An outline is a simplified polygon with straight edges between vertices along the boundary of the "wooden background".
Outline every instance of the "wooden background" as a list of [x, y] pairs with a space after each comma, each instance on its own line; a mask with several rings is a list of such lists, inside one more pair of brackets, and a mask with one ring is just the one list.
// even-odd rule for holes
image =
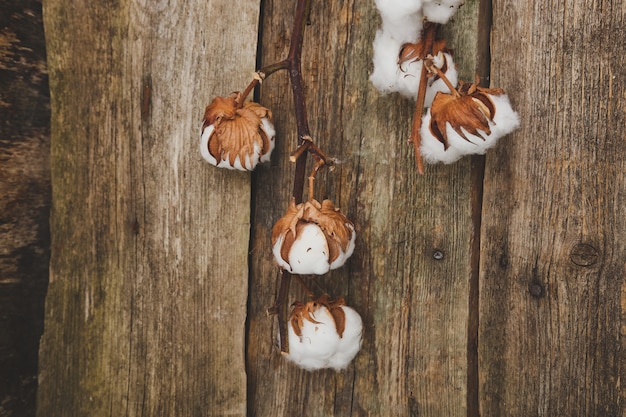
[[[467, 158], [451, 166], [427, 166], [426, 176], [417, 175], [409, 136], [413, 103], [397, 96], [381, 96], [370, 84], [372, 42], [380, 21], [372, 0], [314, 2], [305, 36], [303, 63], [310, 128], [317, 145], [342, 162], [333, 172], [324, 172], [317, 183], [316, 196], [331, 198], [355, 223], [358, 235], [355, 254], [344, 268], [307, 282], [316, 290], [343, 296], [364, 318], [365, 338], [361, 352], [347, 371], [304, 372], [285, 362], [276, 351], [276, 321], [265, 312], [274, 300], [279, 275], [271, 256], [269, 232], [288, 204], [294, 170], [287, 157], [296, 143], [292, 99], [285, 74], [277, 73], [263, 83], [258, 99], [274, 112], [278, 139], [272, 162], [251, 175], [215, 169], [203, 163], [196, 148], [203, 107], [213, 96], [244, 88], [253, 69], [286, 57], [294, 6], [293, 0], [183, 2], [125, 0], [85, 5], [80, 1], [46, 0], [44, 7], [52, 112], [52, 189], [50, 280], [40, 354], [38, 416], [478, 416], [624, 416], [624, 335], [626, 327], [626, 223], [622, 211], [626, 201], [624, 133], [626, 78], [625, 1], [573, 0], [558, 3], [468, 0], [447, 30], [462, 78], [472, 81], [475, 73], [508, 92], [523, 126], [484, 157]], [[305, 297], [294, 282], [291, 298]]]

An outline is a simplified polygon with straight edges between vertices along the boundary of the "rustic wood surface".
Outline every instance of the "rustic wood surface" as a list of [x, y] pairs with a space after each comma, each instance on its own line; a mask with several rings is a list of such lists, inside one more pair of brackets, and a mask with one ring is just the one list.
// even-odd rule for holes
[[[278, 144], [271, 161], [251, 175], [208, 167], [197, 151], [197, 135], [204, 106], [213, 97], [245, 88], [254, 68], [286, 58], [294, 12], [294, 0], [241, 1], [214, 0], [205, 4], [136, 0], [84, 4], [78, 1], [48, 0], [44, 5], [52, 96], [52, 262], [40, 366], [39, 416], [228, 416], [488, 416], [625, 415], [623, 382], [626, 254], [622, 208], [626, 200], [624, 134], [625, 72], [625, 3], [605, 0], [571, 0], [565, 3], [493, 1], [490, 83], [506, 90], [522, 118], [522, 127], [487, 154], [483, 183], [483, 158], [466, 159], [449, 166], [426, 166], [426, 176], [418, 176], [409, 137], [414, 102], [395, 95], [383, 96], [369, 84], [373, 38], [381, 23], [372, 0], [340, 0], [313, 5], [302, 55], [310, 130], [317, 145], [341, 162], [334, 171], [319, 173], [315, 196], [332, 199], [357, 226], [357, 247], [347, 266], [320, 278], [303, 277], [313, 290], [343, 297], [362, 314], [366, 330], [362, 350], [346, 371], [301, 371], [278, 354], [276, 318], [265, 314], [277, 294], [279, 273], [271, 255], [270, 230], [290, 202], [294, 166], [287, 160], [297, 141], [292, 99], [286, 73], [277, 73], [263, 82], [257, 98], [274, 112]], [[463, 79], [489, 75], [484, 48], [490, 34], [476, 22], [491, 23], [488, 1], [468, 0], [446, 31]], [[291, 283], [290, 300], [307, 298], [297, 281]], [[255, 62], [259, 11], [261, 40], [259, 62]]]
[[625, 32], [626, 2], [579, 0], [562, 3], [494, 1], [492, 82], [506, 87], [522, 119], [522, 128], [507, 139], [487, 159], [481, 258], [480, 303], [480, 395], [482, 416], [572, 416], [625, 416], [624, 399], [626, 257], [624, 207], [626, 200], [626, 160], [625, 143], [626, 51]]
[[51, 0], [44, 5], [52, 96], [52, 178], [54, 194], [51, 219], [52, 257], [44, 336], [42, 341], [38, 416], [149, 416], [246, 415], [246, 382], [244, 352], [248, 270], [247, 264], [250, 205], [250, 174], [214, 169], [202, 160], [197, 148], [204, 107], [210, 98], [244, 87], [254, 71], [259, 7], [254, 1], [175, 2], [153, 1], [92, 2]]
[[[279, 274], [271, 257], [269, 237], [273, 223], [283, 214], [289, 201], [294, 167], [286, 160], [296, 143], [292, 100], [285, 75], [278, 75], [264, 81], [260, 101], [274, 111], [278, 132], [278, 143], [272, 166], [259, 169], [254, 176], [255, 195], [252, 246], [248, 348], [249, 416], [299, 415], [314, 416], [378, 415], [466, 416], [466, 377], [470, 240], [472, 231], [470, 199], [470, 165], [467, 160], [452, 166], [429, 166], [425, 177], [417, 175], [412, 146], [408, 143], [414, 102], [395, 95], [383, 96], [367, 81], [371, 70], [372, 42], [380, 23], [373, 1], [335, 1], [321, 5], [314, 3], [305, 37], [303, 64], [310, 127], [315, 142], [328, 154], [342, 161], [334, 171], [320, 174], [316, 190], [317, 199], [330, 198], [357, 224], [357, 248], [348, 265], [323, 277], [306, 279], [315, 291], [343, 297], [363, 315], [366, 335], [361, 353], [346, 371], [302, 371], [282, 359], [276, 350], [276, 319], [264, 313], [274, 300]], [[290, 0], [264, 2], [262, 42], [263, 65], [286, 57], [293, 10]], [[473, 80], [475, 68], [475, 33], [477, 2], [466, 2], [459, 27], [470, 35], [463, 39], [452, 31], [451, 42], [463, 41], [457, 52], [462, 64], [462, 76]], [[306, 297], [294, 280], [291, 300]], [[435, 250], [443, 254], [441, 261], [434, 258]]]
[[0, 0], [0, 305], [0, 416], [9, 415], [27, 417], [35, 415], [34, 405], [37, 383], [37, 363], [39, 340], [43, 330], [43, 307], [48, 278], [49, 246], [50, 175], [49, 122], [50, 116], [44, 35], [40, 1]]

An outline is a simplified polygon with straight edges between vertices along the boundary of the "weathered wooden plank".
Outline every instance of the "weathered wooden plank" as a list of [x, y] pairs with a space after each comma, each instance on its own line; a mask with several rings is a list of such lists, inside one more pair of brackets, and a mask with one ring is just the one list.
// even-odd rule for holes
[[48, 276], [49, 248], [50, 173], [49, 166], [49, 103], [45, 46], [40, 1], [0, 0], [0, 106], [0, 375], [0, 415], [33, 416], [35, 411], [37, 363], [39, 339], [43, 330], [43, 308]]
[[623, 1], [573, 0], [561, 3], [494, 1], [492, 84], [506, 88], [522, 118], [522, 128], [487, 158], [482, 244], [480, 300], [480, 344], [481, 416], [625, 415], [624, 404], [624, 295], [626, 286], [626, 251], [623, 206], [626, 201], [624, 134], [626, 44], [624, 40], [626, 5]]
[[245, 415], [246, 391], [244, 360], [250, 189], [249, 175], [215, 169], [202, 160], [196, 146], [204, 106], [214, 95], [226, 95], [245, 84], [254, 70], [259, 2], [218, 0], [209, 2], [124, 1], [88, 3], [79, 1], [51, 0], [44, 4], [52, 96], [52, 176], [53, 186], [51, 278], [46, 308], [46, 328], [42, 342], [38, 414], [42, 416], [148, 416]]
[[[264, 82], [260, 101], [273, 110], [278, 131], [277, 147], [272, 166], [261, 168], [255, 175], [255, 196], [251, 258], [251, 280], [248, 346], [249, 408], [250, 416], [299, 415], [315, 416], [378, 415], [465, 416], [466, 412], [466, 375], [469, 263], [471, 235], [469, 161], [450, 166], [431, 166], [423, 178], [416, 173], [412, 147], [408, 143], [414, 102], [395, 96], [381, 96], [369, 83], [373, 37], [380, 23], [373, 1], [337, 1], [323, 3], [314, 2], [304, 46], [303, 61], [310, 127], [315, 141], [330, 155], [342, 160], [333, 172], [320, 174], [316, 196], [330, 198], [357, 224], [357, 248], [348, 266], [320, 278], [308, 279], [314, 289], [342, 296], [362, 314], [365, 324], [365, 338], [362, 351], [347, 371], [302, 371], [284, 361], [277, 352], [275, 319], [264, 314], [276, 297], [278, 272], [270, 254], [270, 229], [287, 207], [292, 185], [293, 166], [287, 162], [287, 156], [295, 147], [295, 130], [291, 96], [285, 75], [277, 75]], [[294, 2], [277, 0], [265, 2], [262, 41], [264, 66], [286, 57]], [[477, 2], [468, 2], [464, 17], [475, 22]], [[305, 296], [294, 281], [291, 300]], [[470, 60], [475, 51], [459, 48], [458, 53]], [[438, 249], [444, 257], [438, 261], [433, 255]], [[473, 78], [473, 67], [463, 73]]]

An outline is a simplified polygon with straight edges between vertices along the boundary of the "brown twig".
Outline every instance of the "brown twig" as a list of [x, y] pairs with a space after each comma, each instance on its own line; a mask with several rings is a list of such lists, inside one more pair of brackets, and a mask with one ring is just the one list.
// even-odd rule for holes
[[[431, 73], [436, 75], [443, 80], [446, 85], [449, 89], [452, 95], [458, 98], [460, 95], [456, 88], [449, 80], [443, 71], [434, 64], [432, 56], [424, 60], [424, 67]], [[478, 85], [478, 80], [477, 83]]]
[[409, 141], [413, 143], [417, 167], [418, 172], [420, 175], [424, 175], [424, 167], [420, 149], [421, 141], [421, 135], [420, 133], [422, 121], [422, 116], [424, 107], [427, 79], [427, 74], [428, 72], [425, 65], [422, 65], [422, 68], [420, 76], [420, 80], [415, 109], [413, 119], [411, 136]]
[[[301, 55], [305, 28], [310, 10], [312, 0], [297, 0], [292, 34], [288, 56], [284, 61], [263, 68], [264, 73], [268, 76], [268, 71], [276, 71], [282, 69], [288, 70], [294, 103], [297, 131], [297, 144], [299, 148], [307, 141], [307, 149], [295, 152], [295, 167], [293, 189], [292, 193], [296, 204], [300, 204], [302, 200], [304, 187], [307, 154], [306, 150], [311, 146], [306, 107], [301, 70]], [[282, 353], [289, 353], [287, 329], [288, 309], [287, 299], [291, 274], [286, 271], [282, 271], [279, 289], [275, 304], [271, 310], [277, 312], [280, 338], [280, 348]]]
[[420, 149], [421, 141], [421, 135], [420, 133], [424, 108], [427, 85], [426, 85], [429, 74], [429, 70], [426, 63], [429, 59], [432, 64], [432, 59], [433, 47], [436, 41], [436, 36], [439, 24], [429, 24], [424, 26], [424, 30], [422, 34], [422, 43], [423, 47], [419, 54], [422, 59], [422, 67], [420, 75], [420, 81], [416, 99], [416, 103], [412, 125], [411, 136], [409, 141], [413, 143], [418, 173], [424, 175], [424, 167]]

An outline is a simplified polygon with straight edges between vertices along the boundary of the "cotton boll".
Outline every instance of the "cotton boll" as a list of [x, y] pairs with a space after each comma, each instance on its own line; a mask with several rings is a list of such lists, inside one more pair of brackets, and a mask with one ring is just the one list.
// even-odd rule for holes
[[319, 202], [313, 199], [296, 205], [293, 198], [285, 214], [274, 225], [271, 236], [272, 248], [275, 259], [280, 267], [296, 274], [325, 274], [332, 268], [336, 268], [343, 265], [354, 249], [355, 234], [353, 223], [328, 199]]
[[424, 2], [423, 8], [423, 12], [425, 19], [431, 22], [443, 24], [447, 23], [450, 19], [465, 2], [462, 0], [433, 0]]
[[328, 367], [328, 363], [331, 357], [336, 354], [338, 348], [340, 343], [340, 338], [336, 329], [334, 320], [330, 313], [326, 307], [321, 306], [312, 314], [312, 318], [318, 323], [315, 323], [305, 318], [302, 321], [301, 336], [297, 335], [292, 323], [290, 321], [288, 329], [289, 353], [285, 355], [288, 360], [307, 370], [315, 370]]
[[255, 102], [239, 103], [243, 99], [238, 91], [227, 97], [216, 97], [206, 108], [200, 136], [200, 153], [207, 162], [218, 167], [248, 171], [254, 169], [259, 162], [269, 160], [274, 146], [275, 130], [271, 121], [271, 111]]
[[399, 69], [397, 64], [398, 58], [402, 43], [393, 38], [380, 29], [376, 34], [373, 45], [373, 60], [374, 68], [370, 78], [371, 83], [382, 93], [387, 94], [398, 91], [397, 82], [397, 76]]
[[444, 146], [432, 133], [430, 129], [431, 113], [430, 109], [422, 120], [420, 152], [427, 163], [436, 163], [441, 162], [448, 164], [456, 161], [465, 155], [476, 154], [485, 154], [487, 150], [495, 145], [498, 139], [519, 127], [519, 116], [511, 107], [509, 99], [505, 94], [489, 96], [495, 107], [495, 115], [493, 120], [489, 122], [490, 134], [480, 131], [480, 136], [473, 135], [461, 128], [468, 140], [466, 140], [453, 129], [450, 124], [446, 122], [446, 132], [449, 145], [448, 149], [444, 151]]
[[345, 328], [338, 345], [336, 353], [328, 360], [328, 366], [337, 370], [345, 369], [354, 358], [360, 349], [362, 339], [363, 325], [361, 317], [353, 308], [346, 306], [341, 306], [345, 314]]

